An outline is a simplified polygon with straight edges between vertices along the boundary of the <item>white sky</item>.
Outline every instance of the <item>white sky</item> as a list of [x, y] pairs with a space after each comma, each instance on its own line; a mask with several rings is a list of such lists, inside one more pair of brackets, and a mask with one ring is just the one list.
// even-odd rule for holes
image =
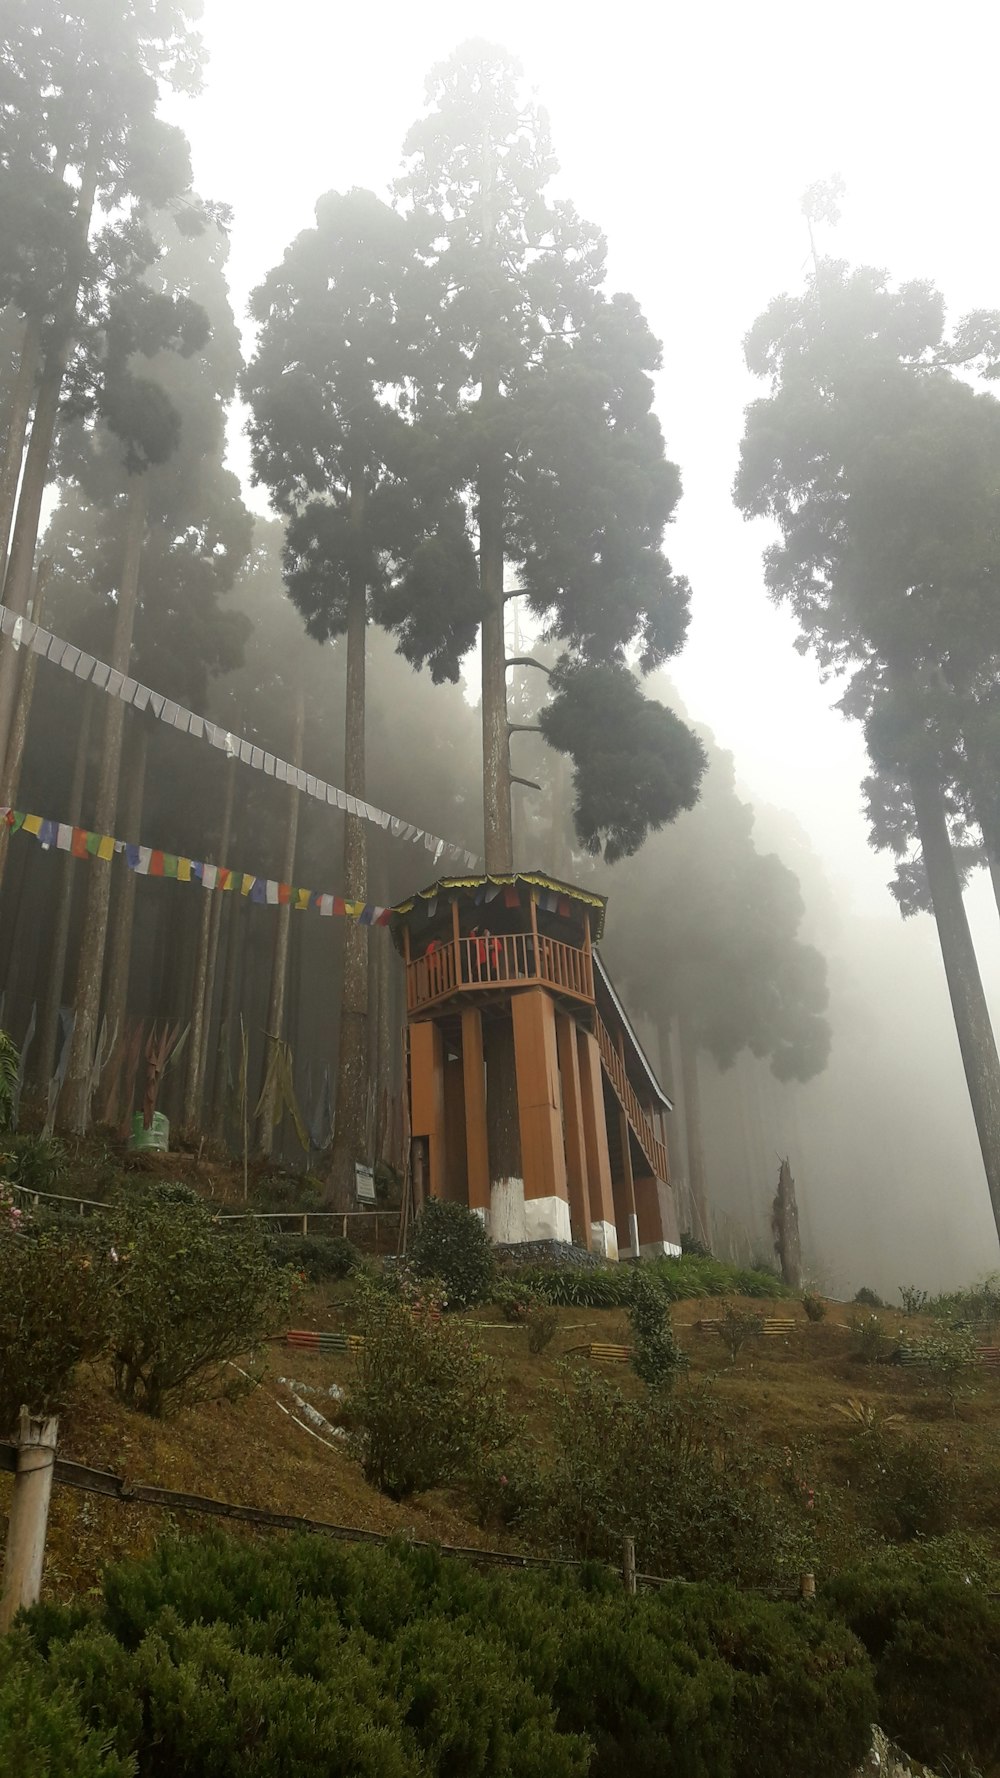
[[[658, 405], [670, 455], [681, 465], [686, 493], [668, 547], [694, 588], [692, 638], [673, 672], [688, 706], [735, 753], [739, 777], [761, 798], [796, 812], [843, 893], [864, 911], [888, 912], [888, 861], [868, 851], [857, 786], [865, 763], [858, 735], [829, 706], [835, 694], [792, 649], [793, 625], [764, 596], [760, 562], [765, 530], [745, 525], [729, 499], [745, 403], [755, 392], [742, 364], [742, 335], [771, 296], [802, 281], [809, 245], [798, 202], [805, 185], [838, 171], [848, 184], [841, 225], [826, 243], [847, 259], [885, 264], [896, 277], [929, 276], [943, 288], [952, 314], [1000, 302], [995, 243], [995, 72], [1000, 33], [996, 9], [963, 1], [945, 10], [915, 3], [710, 5], [669, 9], [623, 0], [612, 6], [427, 1], [348, 8], [320, 0], [206, 0], [204, 27], [211, 59], [203, 98], [170, 108], [192, 138], [197, 186], [235, 208], [231, 273], [236, 312], [328, 189], [365, 185], [382, 192], [396, 172], [402, 136], [422, 105], [425, 72], [469, 35], [493, 37], [519, 56], [550, 117], [562, 171], [558, 186], [609, 234], [612, 285], [634, 291], [665, 347]], [[972, 894], [975, 923], [992, 947], [997, 921], [981, 884]]]

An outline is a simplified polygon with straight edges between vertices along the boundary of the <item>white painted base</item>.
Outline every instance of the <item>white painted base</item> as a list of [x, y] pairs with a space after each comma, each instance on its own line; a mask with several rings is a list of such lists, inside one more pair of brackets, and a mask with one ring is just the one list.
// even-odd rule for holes
[[571, 1239], [569, 1203], [558, 1196], [526, 1198], [522, 1179], [510, 1178], [493, 1184], [491, 1196], [491, 1209], [488, 1226], [493, 1240], [500, 1244], [509, 1244], [547, 1240], [569, 1243]]
[[616, 1226], [612, 1223], [603, 1221], [591, 1223], [591, 1233], [592, 1251], [601, 1257], [611, 1261], [618, 1261], [619, 1255]]
[[682, 1254], [682, 1250], [679, 1244], [664, 1240], [640, 1245], [640, 1257], [645, 1258], [674, 1257], [679, 1258]]

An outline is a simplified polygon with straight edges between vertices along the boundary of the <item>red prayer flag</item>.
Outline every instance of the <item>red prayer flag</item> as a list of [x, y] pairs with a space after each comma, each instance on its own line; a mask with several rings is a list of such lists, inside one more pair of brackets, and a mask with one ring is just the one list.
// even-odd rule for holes
[[278, 903], [284, 905], [290, 902], [292, 894], [292, 886], [285, 883], [279, 883], [277, 892], [278, 898]]
[[87, 847], [88, 831], [75, 826], [72, 831], [71, 848], [71, 854], [76, 858], [85, 858], [89, 856]]
[[149, 870], [149, 876], [164, 877], [165, 856], [163, 851], [155, 849], [151, 852]]

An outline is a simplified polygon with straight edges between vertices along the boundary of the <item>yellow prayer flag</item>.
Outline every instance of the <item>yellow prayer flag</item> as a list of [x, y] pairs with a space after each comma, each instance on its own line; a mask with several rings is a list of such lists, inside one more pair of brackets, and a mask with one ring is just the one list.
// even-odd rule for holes
[[253, 875], [248, 874], [244, 874], [242, 878], [241, 887], [241, 895], [248, 896], [253, 885], [256, 879]]
[[24, 817], [23, 827], [24, 831], [37, 836], [40, 831], [42, 823], [42, 818], [36, 815], [29, 814]]
[[360, 916], [365, 904], [360, 901], [345, 901], [345, 912], [350, 917], [356, 918]]
[[177, 876], [180, 881], [191, 882], [191, 866], [192, 862], [189, 858], [179, 857], [178, 862]]
[[308, 910], [310, 901], [310, 891], [307, 889], [296, 889], [296, 894], [295, 907], [297, 911]]
[[114, 855], [114, 840], [113, 836], [103, 835], [100, 837], [97, 849], [97, 857], [105, 861], [110, 861]]

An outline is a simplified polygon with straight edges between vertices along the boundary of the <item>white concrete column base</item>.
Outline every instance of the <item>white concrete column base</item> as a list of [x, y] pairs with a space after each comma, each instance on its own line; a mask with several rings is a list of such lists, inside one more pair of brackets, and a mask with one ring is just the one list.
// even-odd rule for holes
[[601, 1257], [611, 1261], [618, 1261], [619, 1253], [616, 1228], [614, 1224], [606, 1221], [598, 1221], [591, 1224], [592, 1251]]
[[492, 1188], [489, 1227], [492, 1239], [500, 1245], [552, 1240], [567, 1244], [571, 1242], [570, 1212], [568, 1201], [556, 1195], [535, 1198], [525, 1197], [523, 1181], [516, 1177], [494, 1183]]

